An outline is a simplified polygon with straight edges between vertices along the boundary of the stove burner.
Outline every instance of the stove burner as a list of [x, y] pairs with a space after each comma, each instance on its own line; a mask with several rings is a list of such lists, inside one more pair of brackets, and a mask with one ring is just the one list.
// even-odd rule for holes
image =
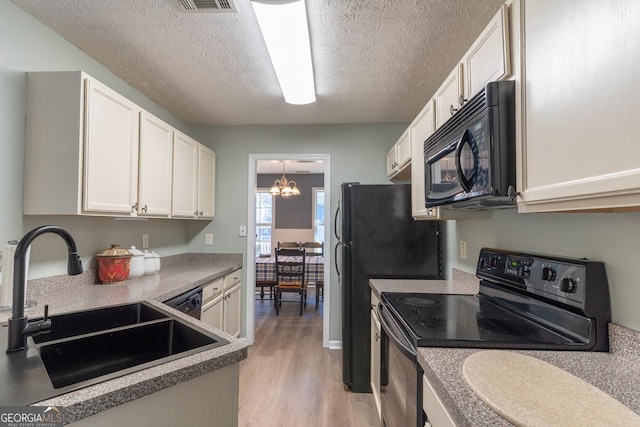
[[430, 318], [423, 318], [418, 321], [418, 324], [423, 328], [436, 330], [441, 331], [445, 331], [448, 323], [446, 319], [429, 317]]
[[441, 304], [438, 300], [425, 296], [404, 296], [397, 299], [397, 300], [402, 302], [402, 303], [416, 307], [433, 306], [437, 306]]

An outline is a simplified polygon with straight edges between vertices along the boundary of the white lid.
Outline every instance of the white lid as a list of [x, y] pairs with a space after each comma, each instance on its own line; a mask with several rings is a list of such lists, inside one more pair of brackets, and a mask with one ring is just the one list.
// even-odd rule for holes
[[135, 247], [136, 246], [132, 246], [129, 248], [129, 252], [130, 252], [135, 256], [141, 256], [145, 254], [140, 250]]

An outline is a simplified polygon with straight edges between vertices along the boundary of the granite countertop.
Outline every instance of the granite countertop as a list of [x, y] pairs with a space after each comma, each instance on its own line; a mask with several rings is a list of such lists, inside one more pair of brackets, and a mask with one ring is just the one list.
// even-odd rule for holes
[[[51, 314], [147, 300], [151, 304], [167, 310], [173, 310], [160, 302], [210, 282], [242, 267], [242, 254], [185, 254], [163, 258], [160, 272], [122, 283], [105, 285], [96, 284], [96, 271], [89, 270], [78, 276], [59, 276], [28, 281], [27, 300], [36, 302], [36, 306], [25, 310], [28, 317], [42, 316], [44, 304], [49, 304]], [[243, 339], [238, 339], [175, 310], [177, 316], [230, 341], [230, 344], [202, 352], [58, 396], [34, 404], [65, 407], [65, 423], [70, 423], [170, 386], [239, 362], [247, 357], [247, 342]], [[9, 312], [0, 313], [0, 321], [5, 322], [10, 316]]]
[[[556, 366], [597, 387], [636, 413], [640, 415], [640, 396], [637, 392], [640, 388], [640, 332], [614, 324], [609, 324], [610, 352], [528, 351], [508, 350], [534, 357]], [[512, 425], [482, 402], [472, 390], [463, 378], [462, 367], [466, 357], [483, 349], [435, 348], [423, 348], [418, 348], [418, 362], [424, 370], [426, 376], [456, 423], [461, 426], [487, 426], [496, 427]], [[439, 281], [423, 280], [371, 280], [370, 284], [373, 291], [377, 293], [391, 291], [400, 292], [451, 293], [477, 293], [479, 281], [471, 274], [454, 271], [454, 279]], [[563, 399], [563, 396], [553, 397], [549, 398]], [[472, 281], [476, 282], [474, 292]]]

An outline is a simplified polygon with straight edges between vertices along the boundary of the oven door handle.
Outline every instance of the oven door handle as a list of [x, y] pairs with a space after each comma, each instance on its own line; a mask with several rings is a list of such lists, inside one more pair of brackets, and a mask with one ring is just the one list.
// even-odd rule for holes
[[415, 360], [417, 358], [417, 354], [415, 350], [411, 346], [406, 338], [405, 338], [400, 331], [395, 332], [394, 329], [398, 329], [390, 326], [383, 313], [380, 312], [385, 308], [380, 302], [377, 314], [381, 325], [384, 331], [390, 339], [400, 347], [401, 351]]

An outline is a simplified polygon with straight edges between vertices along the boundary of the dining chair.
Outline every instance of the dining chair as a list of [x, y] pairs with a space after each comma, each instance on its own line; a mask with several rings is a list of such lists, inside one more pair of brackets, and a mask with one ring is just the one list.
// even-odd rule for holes
[[307, 296], [305, 278], [304, 279], [306, 255], [304, 249], [298, 248], [294, 249], [276, 248], [276, 270], [275, 305], [276, 315], [279, 315], [282, 302], [282, 293], [298, 293], [300, 296], [300, 314], [301, 316], [306, 305]]
[[303, 242], [300, 246], [305, 249], [312, 249], [307, 251], [307, 256], [323, 256], [323, 242]]
[[289, 249], [293, 248], [296, 249], [300, 247], [300, 242], [289, 242], [287, 241], [283, 242], [279, 242], [278, 240], [277, 244], [277, 248], [284, 248]]

